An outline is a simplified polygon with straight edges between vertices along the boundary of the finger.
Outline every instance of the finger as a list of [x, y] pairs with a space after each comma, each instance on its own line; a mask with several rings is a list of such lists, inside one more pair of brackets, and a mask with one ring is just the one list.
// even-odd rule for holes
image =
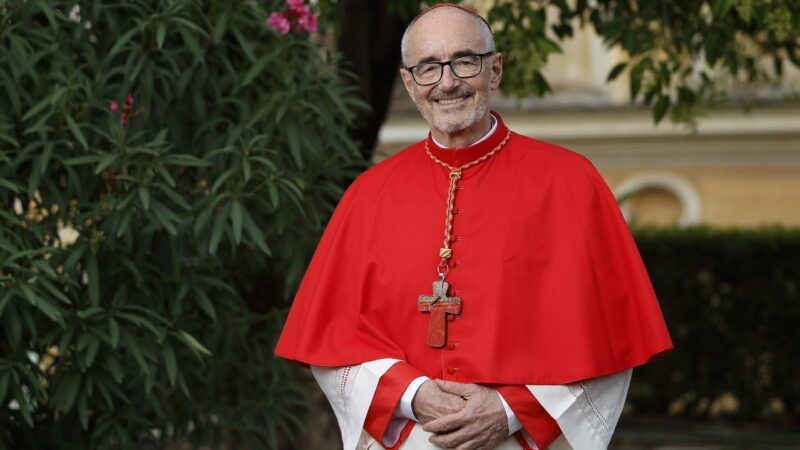
[[428, 432], [439, 434], [449, 432], [463, 426], [468, 423], [468, 417], [462, 409], [461, 411], [430, 421], [423, 425], [423, 429]]
[[475, 440], [476, 429], [472, 427], [466, 426], [448, 433], [440, 434], [436, 434], [428, 439], [430, 442], [441, 447], [448, 448], [459, 448]]
[[471, 385], [451, 381], [435, 379], [435, 381], [439, 388], [444, 391], [453, 394], [461, 396], [466, 396], [475, 392]]
[[476, 450], [484, 448], [488, 448], [479, 440], [475, 440], [473, 439], [463, 443], [453, 450]]

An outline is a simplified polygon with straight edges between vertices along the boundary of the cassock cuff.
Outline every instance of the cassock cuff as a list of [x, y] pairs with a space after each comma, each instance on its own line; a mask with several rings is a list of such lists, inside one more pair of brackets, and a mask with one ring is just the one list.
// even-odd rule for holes
[[518, 431], [523, 428], [523, 427], [519, 420], [509, 405], [503, 397], [498, 391], [497, 393], [504, 408], [507, 417], [508, 429], [508, 435], [512, 435]]
[[418, 420], [413, 411], [412, 402], [418, 390], [424, 382], [429, 380], [430, 378], [426, 376], [421, 376], [416, 378], [409, 384], [394, 411], [393, 418], [403, 418], [418, 422]]
[[381, 376], [365, 419], [364, 428], [371, 436], [377, 440], [382, 441], [384, 437], [388, 438], [389, 442], [384, 441], [384, 445], [393, 446], [392, 440], [399, 438], [399, 432], [402, 428], [401, 423], [396, 423], [392, 430], [391, 436], [385, 436], [394, 417], [394, 412], [402, 396], [411, 382], [422, 375], [416, 368], [403, 361], [399, 361]]
[[547, 448], [561, 433], [556, 420], [552, 418], [542, 406], [533, 394], [523, 385], [500, 385], [494, 387], [509, 405], [524, 429], [530, 436], [539, 448]]

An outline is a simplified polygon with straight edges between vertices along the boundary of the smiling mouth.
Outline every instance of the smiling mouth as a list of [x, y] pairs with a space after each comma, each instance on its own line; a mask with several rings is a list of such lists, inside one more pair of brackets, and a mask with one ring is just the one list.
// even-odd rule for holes
[[461, 103], [465, 101], [470, 97], [468, 96], [465, 96], [461, 97], [457, 97], [449, 98], [434, 100], [434, 102], [440, 105], [445, 106], [456, 105]]

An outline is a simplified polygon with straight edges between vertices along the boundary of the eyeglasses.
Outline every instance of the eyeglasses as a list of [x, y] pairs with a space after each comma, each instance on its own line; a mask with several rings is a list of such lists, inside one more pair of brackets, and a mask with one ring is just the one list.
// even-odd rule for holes
[[462, 56], [449, 61], [439, 62], [428, 62], [405, 68], [410, 73], [415, 82], [421, 86], [429, 86], [437, 83], [441, 80], [444, 66], [450, 66], [454, 75], [460, 78], [470, 78], [479, 75], [482, 69], [482, 59], [495, 53], [495, 51], [490, 51], [482, 54], [478, 54]]

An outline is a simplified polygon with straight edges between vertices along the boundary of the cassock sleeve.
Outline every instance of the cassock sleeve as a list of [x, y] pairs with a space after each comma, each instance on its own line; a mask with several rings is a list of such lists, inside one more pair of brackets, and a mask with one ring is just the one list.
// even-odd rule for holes
[[[570, 448], [584, 450], [603, 450], [607, 448], [623, 409], [632, 373], [632, 368], [610, 375], [591, 379], [565, 385], [528, 385], [527, 388], [551, 417], [555, 419], [564, 437], [556, 440], [551, 448]], [[567, 440], [568, 446], [564, 447], [563, 438]]]
[[526, 432], [535, 443], [536, 447], [530, 446], [526, 439], [517, 439], [521, 445], [525, 443], [526, 448], [547, 448], [561, 433], [556, 420], [551, 417], [528, 388], [521, 385], [495, 385], [494, 387], [508, 404]]
[[399, 359], [384, 358], [356, 365], [331, 368], [311, 365], [312, 373], [329, 402], [335, 414], [342, 436], [344, 450], [355, 450], [365, 425], [366, 417], [380, 379]]
[[365, 419], [364, 428], [373, 438], [380, 439], [385, 446], [392, 447], [402, 440], [403, 435], [407, 435], [413, 423], [404, 418], [395, 418], [394, 413], [397, 406], [406, 389], [412, 381], [422, 375], [420, 371], [404, 361], [400, 361], [395, 364], [381, 376]]

